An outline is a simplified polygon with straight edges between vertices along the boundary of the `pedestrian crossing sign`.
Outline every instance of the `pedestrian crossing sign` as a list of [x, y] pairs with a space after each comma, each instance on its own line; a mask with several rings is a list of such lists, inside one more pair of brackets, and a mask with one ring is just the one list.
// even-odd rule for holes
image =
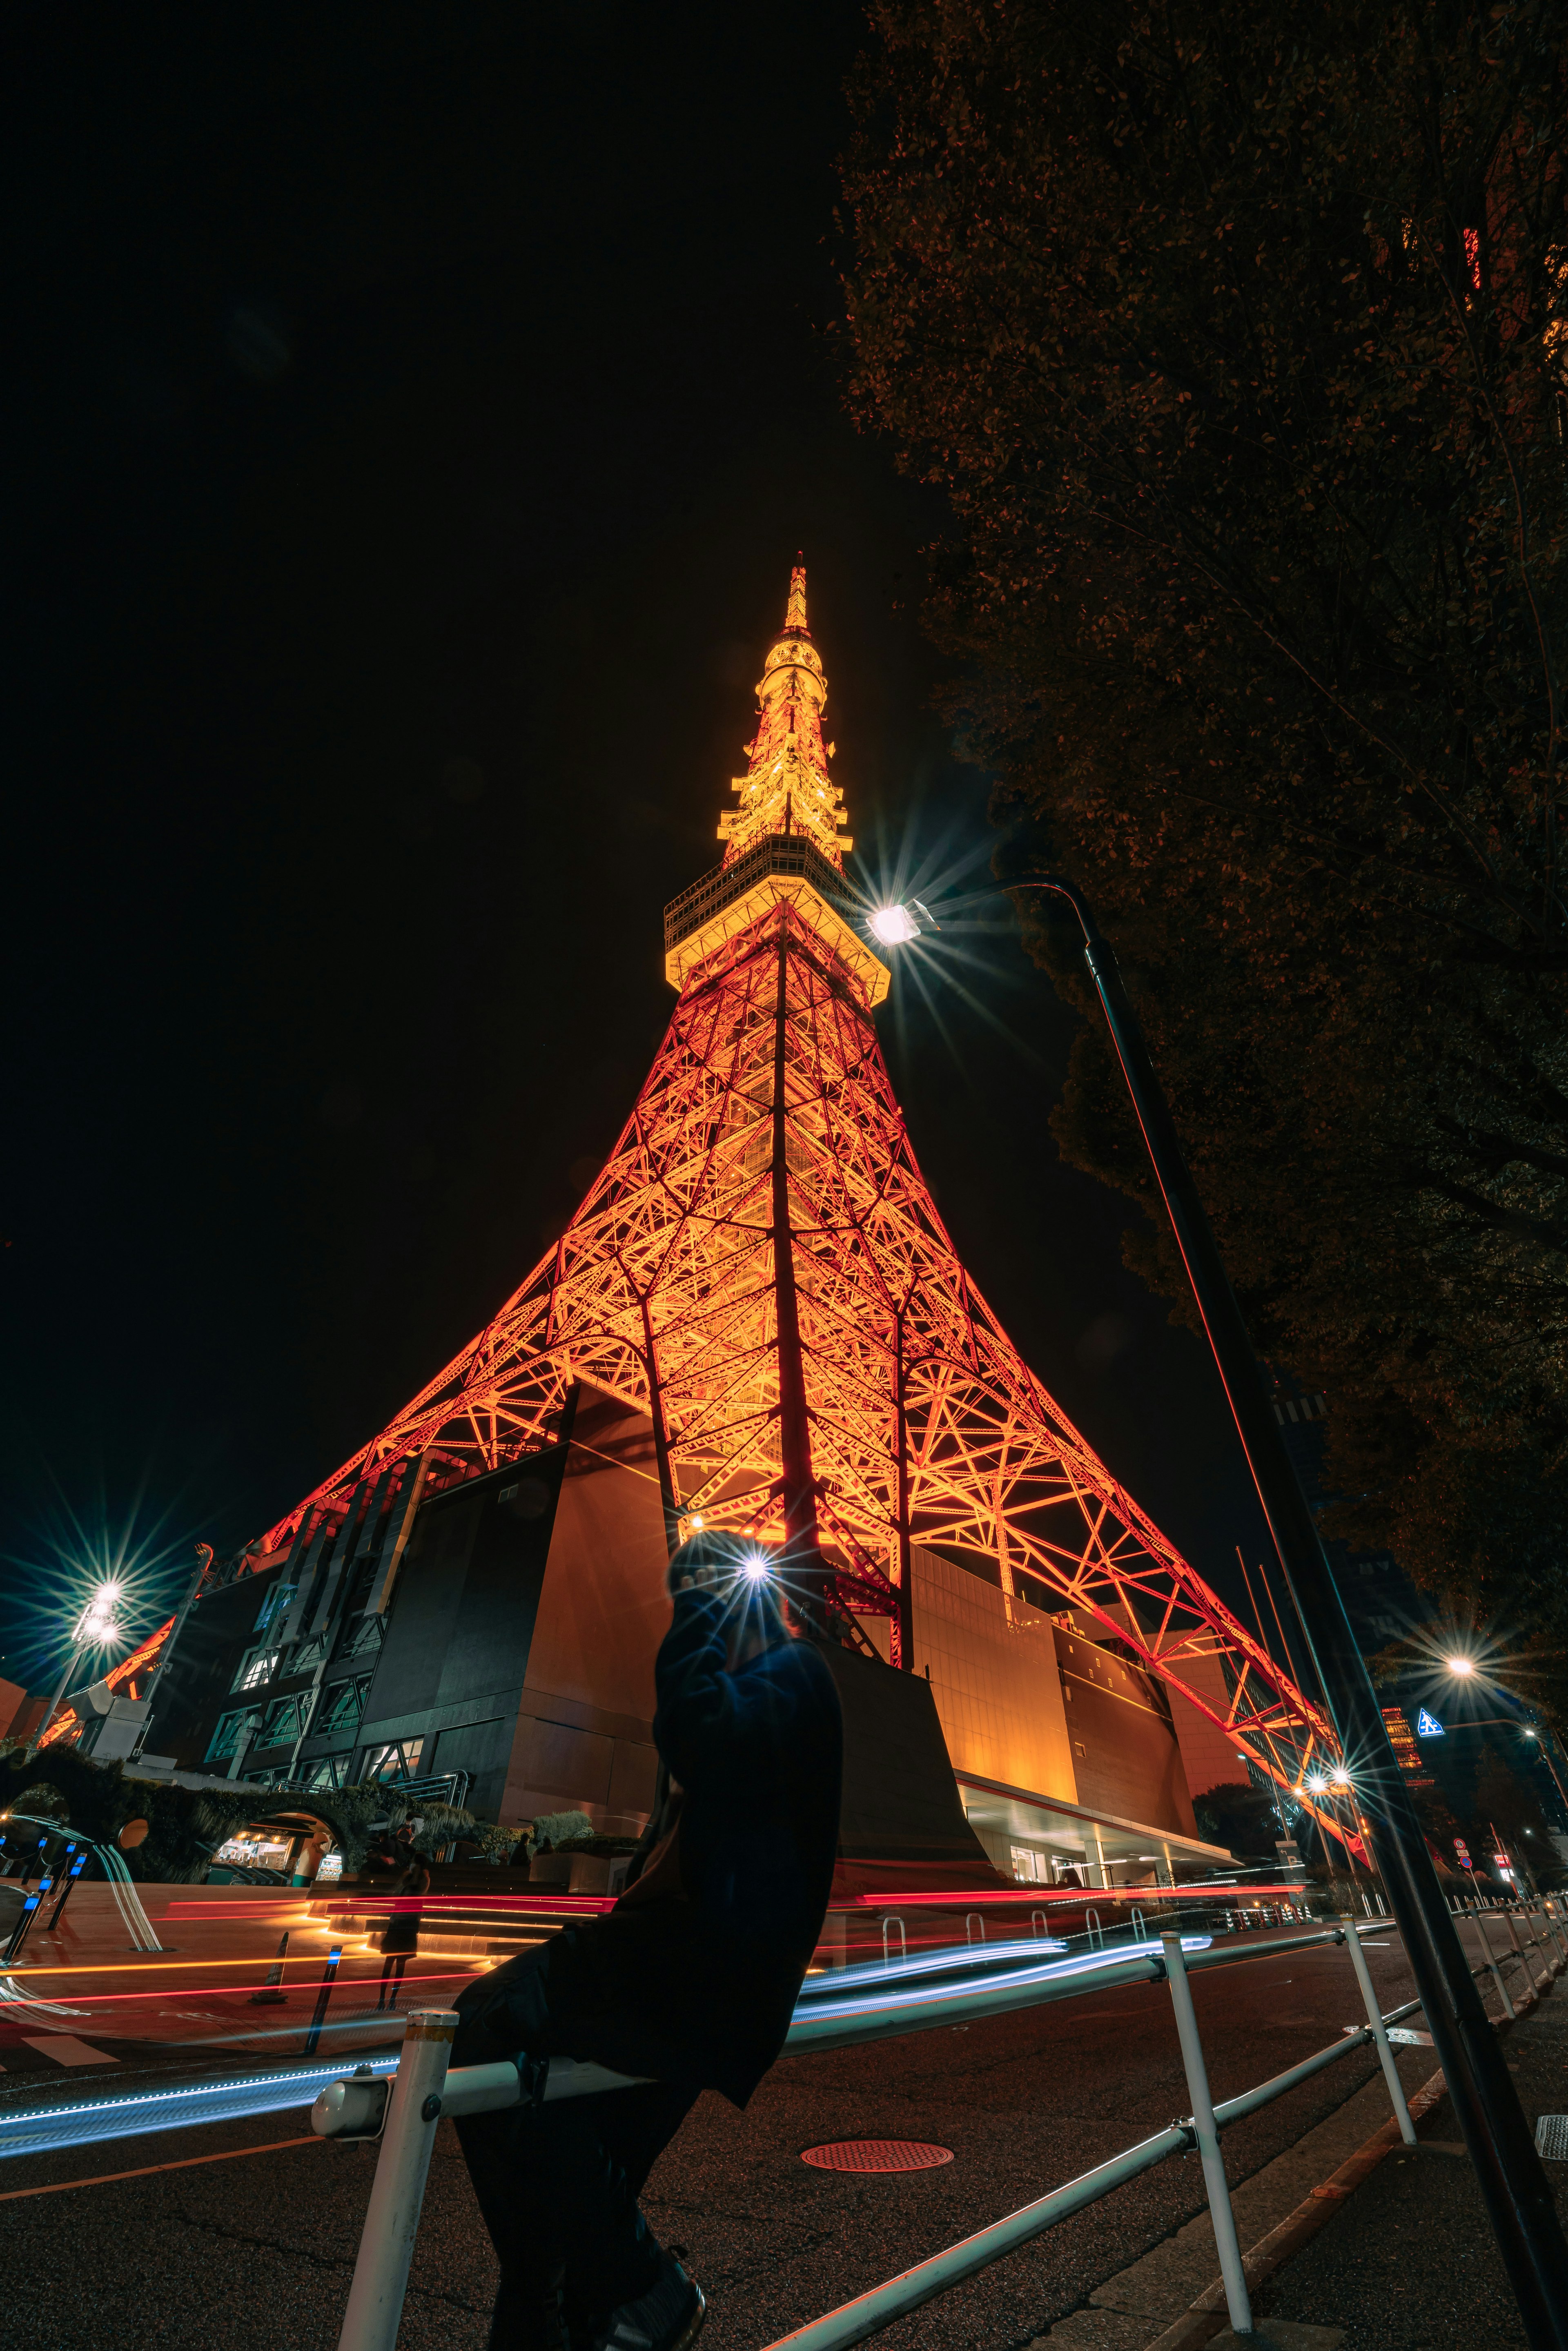
[[1447, 1736], [1443, 1726], [1425, 1707], [1418, 1709], [1416, 1729], [1417, 1737], [1424, 1739]]

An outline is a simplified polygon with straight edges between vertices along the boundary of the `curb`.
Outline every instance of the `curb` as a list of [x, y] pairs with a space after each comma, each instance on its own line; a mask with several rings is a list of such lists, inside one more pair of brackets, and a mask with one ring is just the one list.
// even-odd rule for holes
[[[1243, 2270], [1249, 2290], [1271, 2276], [1325, 2225], [1336, 2209], [1402, 2141], [1398, 2122], [1393, 2116], [1244, 2256]], [[1223, 2283], [1218, 2280], [1176, 2322], [1147, 2346], [1147, 2351], [1197, 2351], [1228, 2327]], [[1407, 2098], [1412, 2122], [1419, 2122], [1443, 2097], [1446, 2084], [1440, 2069]]]

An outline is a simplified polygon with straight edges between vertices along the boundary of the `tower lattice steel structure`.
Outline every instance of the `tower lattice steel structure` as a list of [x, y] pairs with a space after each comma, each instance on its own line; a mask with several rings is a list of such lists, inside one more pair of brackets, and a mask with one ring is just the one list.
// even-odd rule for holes
[[[297, 1584], [293, 1629], [322, 1613], [353, 1560], [379, 1555], [371, 1606], [382, 1605], [418, 1501], [435, 1489], [504, 1465], [554, 1440], [574, 1384], [586, 1382], [649, 1415], [671, 1540], [694, 1522], [744, 1528], [783, 1544], [843, 1621], [888, 1616], [894, 1662], [911, 1663], [912, 1550], [924, 1544], [994, 1560], [1011, 1616], [1022, 1573], [1129, 1645], [1297, 1799], [1309, 1758], [1334, 1753], [1329, 1723], [1132, 1499], [1030, 1371], [966, 1273], [919, 1170], [872, 1019], [889, 985], [842, 862], [851, 847], [821, 728], [826, 681], [808, 628], [805, 572], [798, 568], [758, 688], [759, 719], [736, 807], [719, 820], [724, 861], [665, 911], [666, 975], [679, 994], [665, 1038], [612, 1155], [561, 1238], [482, 1331], [380, 1434], [269, 1531], [255, 1552], [287, 1551]], [[1198, 1656], [1223, 1660], [1223, 1702], [1212, 1670], [1185, 1671]]]

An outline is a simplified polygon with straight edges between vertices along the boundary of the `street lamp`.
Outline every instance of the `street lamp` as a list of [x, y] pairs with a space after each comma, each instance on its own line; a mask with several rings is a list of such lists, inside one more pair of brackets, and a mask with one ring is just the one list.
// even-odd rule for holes
[[74, 1631], [72, 1649], [53, 1695], [26, 1748], [26, 1760], [32, 1761], [83, 1657], [90, 1651], [118, 1646], [124, 1637], [116, 1612], [123, 1589], [116, 1581], [107, 1581], [95, 1587], [78, 1618]]
[[1097, 993], [1264, 1514], [1343, 1754], [1353, 1760], [1369, 1841], [1400, 1930], [1443, 2072], [1531, 2345], [1568, 2351], [1568, 2249], [1540, 2156], [1460, 1946], [1360, 1649], [1263, 1384], [1257, 1358], [1113, 954], [1077, 889], [1056, 877], [1032, 876], [1006, 887], [1045, 889], [1070, 905], [1082, 933], [1084, 966]]

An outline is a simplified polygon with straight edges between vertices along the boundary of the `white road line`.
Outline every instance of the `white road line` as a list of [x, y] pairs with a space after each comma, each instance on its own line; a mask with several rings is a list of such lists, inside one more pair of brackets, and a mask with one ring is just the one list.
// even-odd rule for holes
[[62, 2065], [120, 2063], [118, 2059], [69, 2034], [51, 2034], [45, 2036], [22, 2036], [25, 2043]]

